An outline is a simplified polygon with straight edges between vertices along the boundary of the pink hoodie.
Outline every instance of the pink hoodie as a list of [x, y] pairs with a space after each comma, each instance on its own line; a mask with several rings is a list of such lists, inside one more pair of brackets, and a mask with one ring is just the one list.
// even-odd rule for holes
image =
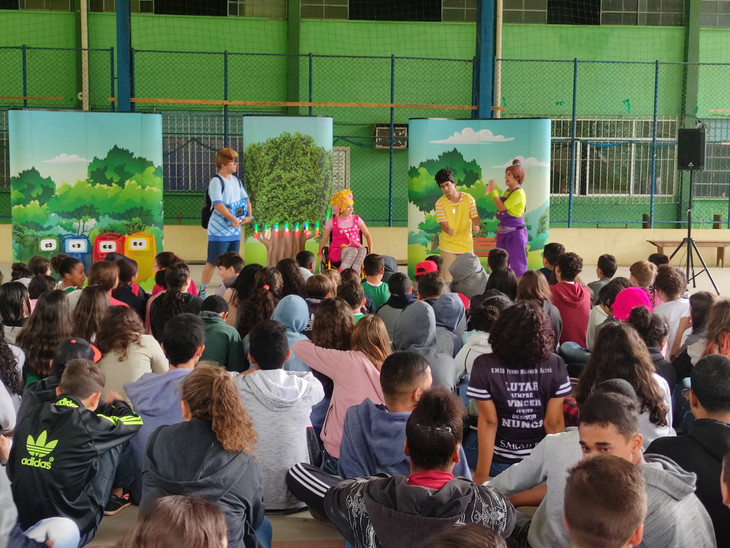
[[295, 355], [311, 368], [330, 377], [335, 384], [330, 405], [322, 429], [321, 438], [328, 455], [339, 459], [340, 447], [346, 412], [352, 405], [358, 405], [368, 398], [375, 404], [384, 404], [379, 371], [361, 351], [345, 351], [321, 348], [308, 341], [296, 341], [291, 348]]

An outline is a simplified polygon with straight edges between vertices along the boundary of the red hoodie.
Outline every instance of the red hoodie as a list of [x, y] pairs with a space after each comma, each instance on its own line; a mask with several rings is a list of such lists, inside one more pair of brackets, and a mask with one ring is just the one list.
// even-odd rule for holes
[[555, 285], [550, 286], [553, 304], [558, 308], [563, 322], [563, 327], [559, 343], [571, 341], [586, 349], [586, 333], [591, 307], [591, 294], [589, 289], [577, 283], [560, 282]]

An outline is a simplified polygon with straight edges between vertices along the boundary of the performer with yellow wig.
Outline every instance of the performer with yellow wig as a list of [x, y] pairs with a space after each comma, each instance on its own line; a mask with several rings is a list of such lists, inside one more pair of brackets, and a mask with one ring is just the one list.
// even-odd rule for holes
[[361, 243], [360, 232], [366, 238], [369, 252], [373, 254], [373, 244], [372, 237], [364, 221], [358, 216], [353, 214], [354, 206], [354, 201], [352, 193], [349, 189], [343, 189], [330, 199], [333, 215], [326, 223], [320, 244], [318, 256], [322, 256], [323, 248], [329, 244], [330, 233], [332, 237], [328, 256], [331, 262], [335, 263], [340, 262], [339, 271], [351, 268], [359, 271], [363, 261], [368, 251]]

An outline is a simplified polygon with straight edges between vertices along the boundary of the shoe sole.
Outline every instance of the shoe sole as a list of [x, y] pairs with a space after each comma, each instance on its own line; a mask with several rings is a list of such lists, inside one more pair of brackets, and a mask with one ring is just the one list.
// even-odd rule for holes
[[112, 511], [105, 510], [104, 513], [105, 516], [114, 516], [121, 512], [124, 509], [128, 507], [132, 504], [131, 502], [127, 502], [121, 506], [117, 509]]

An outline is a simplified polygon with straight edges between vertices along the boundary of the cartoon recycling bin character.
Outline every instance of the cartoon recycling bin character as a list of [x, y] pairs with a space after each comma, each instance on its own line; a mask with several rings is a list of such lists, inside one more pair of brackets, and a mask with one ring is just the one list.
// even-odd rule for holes
[[113, 253], [123, 254], [124, 250], [125, 236], [111, 231], [110, 233], [100, 234], [95, 238], [93, 248], [93, 261], [96, 262], [105, 260], [108, 254]]
[[61, 246], [59, 238], [54, 235], [47, 235], [38, 237], [37, 254], [49, 259], [61, 251]]
[[137, 232], [126, 237], [124, 244], [124, 255], [136, 261], [138, 265], [138, 272], [139, 280], [145, 280], [154, 275], [154, 258], [157, 253], [155, 239], [153, 235], [143, 232]]
[[85, 268], [88, 268], [91, 264], [92, 257], [91, 248], [88, 238], [86, 236], [68, 235], [60, 235], [60, 240], [63, 252], [83, 263]]

